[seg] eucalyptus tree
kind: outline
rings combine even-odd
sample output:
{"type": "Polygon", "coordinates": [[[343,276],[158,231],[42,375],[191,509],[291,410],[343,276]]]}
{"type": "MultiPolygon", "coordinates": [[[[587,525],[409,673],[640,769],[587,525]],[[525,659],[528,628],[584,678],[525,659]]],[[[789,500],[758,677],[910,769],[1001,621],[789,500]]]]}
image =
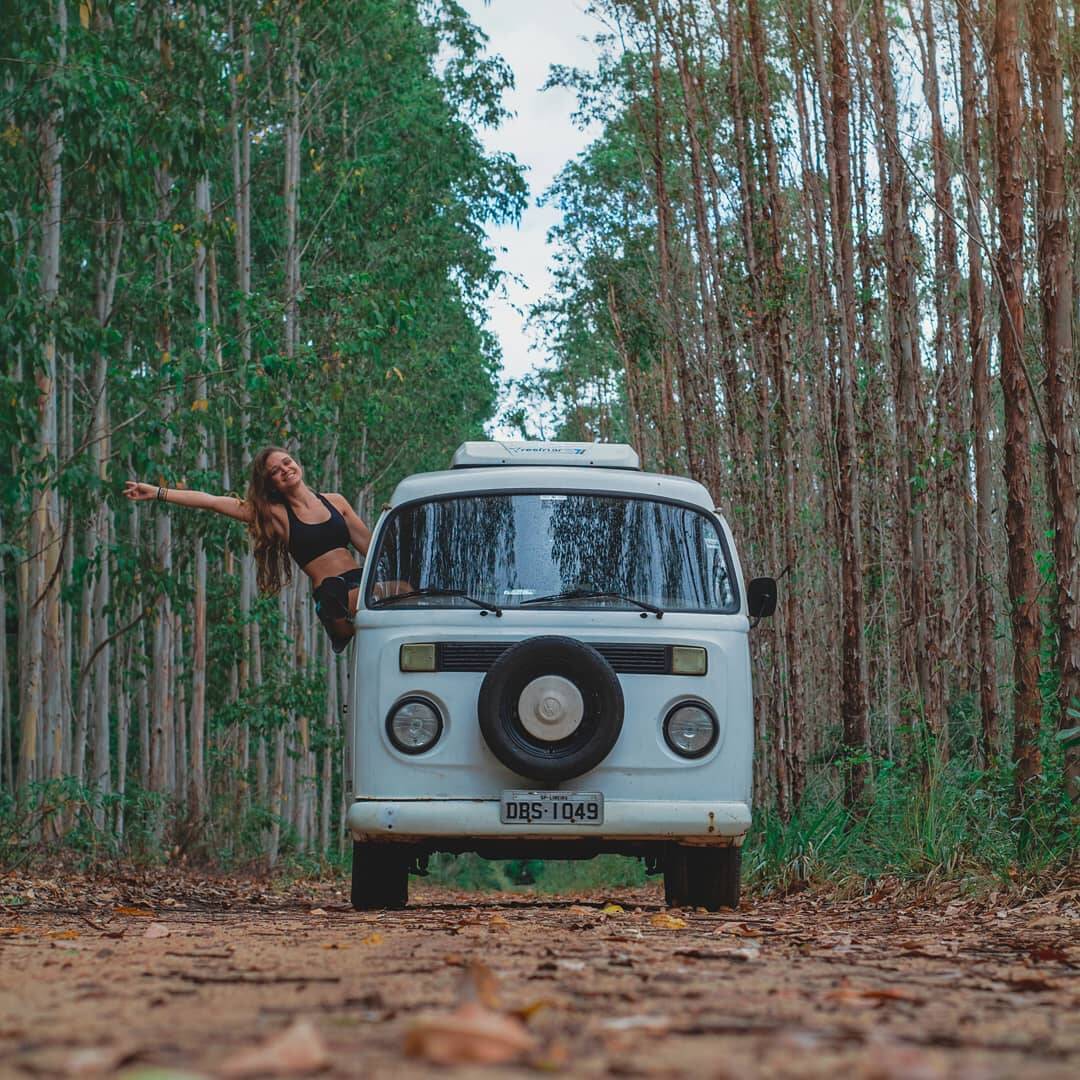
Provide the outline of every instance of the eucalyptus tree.
{"type": "Polygon", "coordinates": [[[282,844],[330,842],[338,831],[341,732],[335,701],[339,663],[317,642],[306,596],[295,586],[278,601],[256,595],[244,531],[228,523],[118,499],[125,477],[241,493],[253,449],[268,442],[297,442],[313,482],[340,487],[369,514],[400,474],[440,463],[460,439],[477,435],[494,408],[498,349],[482,326],[484,298],[499,280],[484,223],[515,218],[526,194],[514,159],[484,152],[475,128],[500,121],[510,74],[457,4],[355,0],[267,5],[250,0],[66,3],[9,5],[0,95],[0,185],[4,193],[0,388],[12,406],[0,425],[3,566],[1,592],[18,625],[0,660],[0,771],[54,833],[77,822],[80,784],[95,827],[188,846],[226,848],[276,833],[282,844]]]}
{"type": "Polygon", "coordinates": [[[923,3],[851,5],[842,0],[598,0],[592,7],[604,22],[594,70],[553,69],[552,81],[576,91],[580,118],[594,121],[599,134],[559,175],[548,196],[563,213],[553,232],[553,292],[533,309],[555,361],[521,385],[559,429],[589,438],[600,428],[625,431],[649,464],[702,478],[733,514],[749,563],[793,574],[777,639],[755,632],[759,685],[757,797],[787,815],[807,787],[840,782],[853,809],[872,788],[874,766],[905,756],[920,764],[921,784],[935,784],[952,752],[994,768],[1008,724],[1021,794],[1040,784],[1040,750],[1053,744],[1038,701],[1040,637],[1052,643],[1062,725],[1071,694],[1076,609],[1075,440],[1069,422],[1076,372],[1063,362],[1072,335],[1065,312],[1077,286],[1069,270],[1068,136],[1075,136],[1075,43],[1062,41],[1063,5],[1032,0],[1026,25],[1016,4],[923,3]],[[1013,707],[1003,716],[999,679],[1012,659],[1013,707]],[[1039,247],[1040,317],[1024,244],[1039,247]],[[997,621],[995,598],[1008,590],[1008,627],[997,621]],[[1035,525],[1044,512],[1053,526],[1044,552],[1035,525]],[[1039,164],[1037,185],[1024,184],[1024,155],[1039,164]],[[1032,458],[1046,467],[1046,490],[1031,479],[1032,458]],[[1019,124],[1024,101],[1032,101],[1031,125],[1019,124]]]}

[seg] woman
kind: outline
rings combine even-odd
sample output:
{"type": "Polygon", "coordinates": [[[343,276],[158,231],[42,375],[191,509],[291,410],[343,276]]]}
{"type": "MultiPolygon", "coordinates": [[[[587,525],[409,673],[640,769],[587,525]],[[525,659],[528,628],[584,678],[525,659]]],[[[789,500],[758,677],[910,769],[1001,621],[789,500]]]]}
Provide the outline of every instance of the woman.
{"type": "Polygon", "coordinates": [[[128,480],[123,494],[136,501],[158,500],[178,505],[210,510],[246,523],[253,542],[259,589],[266,593],[276,593],[291,580],[290,555],[312,581],[317,615],[329,633],[334,652],[342,652],[355,632],[352,618],[355,614],[362,568],[347,548],[350,543],[362,556],[367,554],[371,533],[342,495],[314,493],[304,482],[302,468],[289,452],[278,447],[266,447],[254,458],[246,499],[154,485],[128,480]]]}

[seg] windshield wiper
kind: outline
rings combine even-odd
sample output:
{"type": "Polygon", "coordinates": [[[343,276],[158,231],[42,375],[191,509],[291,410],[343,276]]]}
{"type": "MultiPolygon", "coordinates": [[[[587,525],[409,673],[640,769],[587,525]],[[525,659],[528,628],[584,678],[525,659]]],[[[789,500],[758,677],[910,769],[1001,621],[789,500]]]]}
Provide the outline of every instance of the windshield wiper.
{"type": "Polygon", "coordinates": [[[651,612],[659,619],[663,617],[663,609],[657,606],[619,592],[605,590],[575,589],[567,591],[538,597],[534,597],[521,601],[519,607],[543,603],[554,603],[571,600],[612,598],[633,604],[640,608],[645,612],[651,612]]]}
{"type": "Polygon", "coordinates": [[[381,598],[373,602],[371,606],[376,608],[386,606],[401,600],[422,597],[458,597],[465,600],[486,611],[492,612],[501,617],[503,613],[503,609],[497,605],[474,597],[461,590],[425,587],[381,598]]]}

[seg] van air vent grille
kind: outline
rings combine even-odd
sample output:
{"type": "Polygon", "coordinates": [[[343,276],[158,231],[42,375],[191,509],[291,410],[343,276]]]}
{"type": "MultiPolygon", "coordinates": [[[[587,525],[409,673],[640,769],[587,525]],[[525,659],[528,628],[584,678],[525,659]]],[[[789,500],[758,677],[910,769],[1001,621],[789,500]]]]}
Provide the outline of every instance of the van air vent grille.
{"type": "MultiPolygon", "coordinates": [[[[668,674],[670,670],[670,647],[660,644],[600,643],[587,642],[603,656],[618,674],[668,674]]],[[[514,642],[443,642],[436,645],[436,670],[448,672],[486,672],[514,642]]]]}

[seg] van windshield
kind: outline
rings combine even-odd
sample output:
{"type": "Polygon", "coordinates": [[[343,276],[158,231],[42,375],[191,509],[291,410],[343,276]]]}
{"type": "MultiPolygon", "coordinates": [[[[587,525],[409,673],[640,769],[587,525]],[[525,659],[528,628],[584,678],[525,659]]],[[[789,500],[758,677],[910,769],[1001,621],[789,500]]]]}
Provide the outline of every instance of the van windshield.
{"type": "Polygon", "coordinates": [[[402,507],[390,517],[369,557],[375,560],[366,595],[369,607],[400,595],[393,608],[471,606],[478,600],[505,608],[548,609],[555,608],[639,610],[640,602],[671,610],[729,612],[737,609],[733,575],[724,542],[713,519],[695,508],[644,498],[611,495],[532,492],[448,497],[402,507]],[[410,598],[402,595],[409,592],[427,592],[410,598]]]}

